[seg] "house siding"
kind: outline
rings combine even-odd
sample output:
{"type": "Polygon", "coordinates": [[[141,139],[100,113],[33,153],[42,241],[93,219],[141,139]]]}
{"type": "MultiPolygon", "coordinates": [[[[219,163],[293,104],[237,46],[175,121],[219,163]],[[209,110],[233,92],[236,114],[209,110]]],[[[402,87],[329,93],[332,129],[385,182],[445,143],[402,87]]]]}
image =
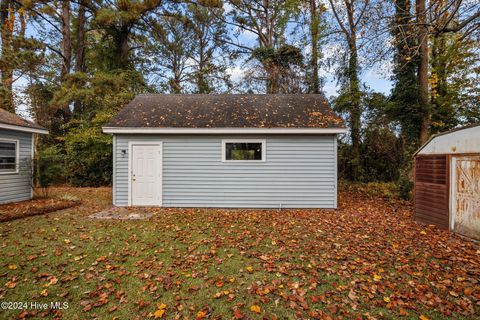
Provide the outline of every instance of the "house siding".
{"type": "Polygon", "coordinates": [[[128,206],[128,176],[129,142],[140,141],[161,141],[163,145],[163,163],[162,206],[167,207],[226,207],[251,208],[336,208],[336,173],[337,169],[336,152],[336,135],[281,135],[259,136],[213,135],[116,135],[114,147],[115,156],[114,171],[114,204],[118,206],[128,206]],[[253,163],[231,163],[222,162],[222,139],[239,139],[266,139],[266,161],[253,163]],[[122,150],[126,150],[127,154],[122,155],[122,150]]]}
{"type": "Polygon", "coordinates": [[[10,130],[0,129],[0,139],[10,139],[19,140],[19,160],[20,165],[18,173],[6,174],[0,174],[0,203],[4,203],[20,201],[31,199],[32,194],[31,183],[31,170],[32,148],[32,133],[21,132],[10,130]]]}

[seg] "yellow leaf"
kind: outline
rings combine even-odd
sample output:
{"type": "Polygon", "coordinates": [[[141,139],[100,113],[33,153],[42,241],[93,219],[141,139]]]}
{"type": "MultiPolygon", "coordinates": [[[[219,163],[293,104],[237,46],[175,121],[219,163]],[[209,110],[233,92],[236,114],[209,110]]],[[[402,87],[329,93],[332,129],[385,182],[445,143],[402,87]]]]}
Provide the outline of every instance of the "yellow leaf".
{"type": "Polygon", "coordinates": [[[429,318],[423,315],[421,315],[420,314],[419,319],[424,320],[429,320],[429,318]]]}
{"type": "Polygon", "coordinates": [[[12,270],[16,270],[17,268],[18,267],[14,264],[9,264],[8,267],[8,269],[12,270]]]}
{"type": "Polygon", "coordinates": [[[388,297],[384,297],[383,300],[387,303],[391,302],[390,301],[390,298],[388,297]]]}
{"type": "Polygon", "coordinates": [[[426,231],[423,230],[419,233],[425,235],[427,234],[426,231]]]}
{"type": "Polygon", "coordinates": [[[374,274],[373,277],[374,281],[380,281],[382,278],[380,275],[374,274]]]}
{"type": "Polygon", "coordinates": [[[228,280],[232,283],[235,282],[235,277],[232,277],[228,280]]]}
{"type": "Polygon", "coordinates": [[[260,306],[256,305],[252,305],[250,308],[251,311],[256,313],[260,313],[261,311],[261,310],[260,306]]]}
{"type": "Polygon", "coordinates": [[[252,266],[247,266],[249,267],[246,267],[247,272],[252,273],[254,269],[253,268],[252,266]]]}
{"type": "Polygon", "coordinates": [[[45,297],[48,296],[48,291],[49,290],[45,289],[41,291],[40,295],[45,297]]]}
{"type": "Polygon", "coordinates": [[[159,304],[157,304],[158,309],[163,310],[167,308],[167,305],[163,303],[159,304]]]}
{"type": "Polygon", "coordinates": [[[159,309],[155,311],[154,316],[155,319],[162,318],[165,313],[165,309],[159,309]]]}
{"type": "Polygon", "coordinates": [[[196,318],[199,319],[203,319],[207,316],[207,312],[202,310],[201,310],[197,312],[196,318]]]}

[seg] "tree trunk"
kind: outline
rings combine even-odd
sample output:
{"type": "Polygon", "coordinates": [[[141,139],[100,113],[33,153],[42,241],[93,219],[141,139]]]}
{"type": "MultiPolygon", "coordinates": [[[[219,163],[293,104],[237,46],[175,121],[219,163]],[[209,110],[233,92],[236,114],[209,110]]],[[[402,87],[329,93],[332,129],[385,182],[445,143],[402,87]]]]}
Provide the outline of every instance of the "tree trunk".
{"type": "MultiPolygon", "coordinates": [[[[12,58],[13,51],[12,36],[13,38],[14,21],[15,17],[14,12],[14,5],[12,0],[2,0],[0,6],[1,40],[2,44],[2,48],[1,52],[3,61],[7,61],[12,58]]],[[[13,98],[13,69],[11,64],[5,63],[1,65],[1,80],[0,103],[0,107],[10,112],[15,113],[15,108],[13,98]]]]}
{"type": "Polygon", "coordinates": [[[198,68],[196,76],[197,92],[200,94],[205,94],[211,92],[208,82],[205,76],[206,72],[207,63],[206,52],[206,45],[203,36],[205,30],[203,29],[198,39],[199,55],[198,59],[199,63],[198,64],[198,68]]]}
{"type": "Polygon", "coordinates": [[[129,68],[130,63],[129,56],[130,48],[128,43],[130,32],[129,27],[124,26],[117,32],[116,37],[116,60],[114,63],[118,69],[125,70],[129,68]]]}
{"type": "Polygon", "coordinates": [[[429,59],[428,54],[428,29],[426,23],[426,11],[425,0],[416,0],[416,10],[418,30],[418,41],[419,49],[418,70],[419,92],[419,102],[422,115],[419,138],[421,144],[427,141],[429,134],[430,116],[429,95],[428,72],[429,59]]]}
{"type": "Polygon", "coordinates": [[[350,116],[350,124],[352,144],[352,157],[351,161],[352,167],[352,179],[355,181],[359,180],[361,174],[360,153],[360,129],[361,125],[360,94],[360,87],[358,75],[358,53],[356,39],[357,30],[355,25],[354,14],[354,8],[353,3],[349,1],[345,1],[346,5],[349,25],[349,34],[348,42],[349,50],[348,73],[350,95],[351,99],[350,116]]]}
{"type": "Polygon", "coordinates": [[[77,27],[76,42],[75,63],[75,72],[84,72],[84,63],[85,41],[85,25],[86,21],[84,1],[80,1],[77,22],[77,27]]]}
{"type": "Polygon", "coordinates": [[[61,72],[61,81],[64,82],[66,75],[70,74],[71,66],[71,55],[72,57],[71,48],[71,38],[70,15],[70,1],[63,1],[62,4],[62,50],[63,60],[61,72]]]}
{"type": "MultiPolygon", "coordinates": [[[[75,72],[84,72],[85,70],[84,53],[85,55],[85,27],[86,21],[84,1],[86,0],[81,0],[79,4],[78,14],[77,21],[76,46],[75,57],[75,72]]],[[[80,113],[84,110],[81,102],[78,98],[74,102],[74,109],[75,113],[80,113]]]]}
{"type": "MultiPolygon", "coordinates": [[[[71,59],[72,55],[71,44],[71,36],[70,13],[70,1],[67,0],[62,2],[62,55],[63,61],[61,70],[60,79],[61,83],[64,83],[68,74],[70,73],[71,69],[71,59]]],[[[64,123],[68,122],[71,116],[71,112],[69,104],[64,104],[66,105],[60,106],[60,111],[62,119],[64,123]]]]}
{"type": "Polygon", "coordinates": [[[279,72],[277,67],[274,63],[270,63],[270,65],[268,66],[264,66],[265,71],[266,69],[267,77],[267,94],[277,94],[279,91],[279,81],[278,76],[279,78],[279,72]]]}
{"type": "Polygon", "coordinates": [[[319,14],[317,6],[317,0],[310,0],[310,13],[311,19],[310,23],[311,43],[312,47],[311,58],[311,74],[309,86],[309,92],[318,94],[320,91],[320,84],[318,72],[319,72],[318,62],[319,56],[318,50],[319,34],[319,14]]]}
{"type": "Polygon", "coordinates": [[[350,115],[350,124],[352,144],[352,177],[354,181],[359,180],[361,174],[360,171],[360,133],[361,121],[360,98],[360,91],[358,75],[358,56],[355,37],[350,40],[350,50],[348,71],[351,102],[350,115]]]}

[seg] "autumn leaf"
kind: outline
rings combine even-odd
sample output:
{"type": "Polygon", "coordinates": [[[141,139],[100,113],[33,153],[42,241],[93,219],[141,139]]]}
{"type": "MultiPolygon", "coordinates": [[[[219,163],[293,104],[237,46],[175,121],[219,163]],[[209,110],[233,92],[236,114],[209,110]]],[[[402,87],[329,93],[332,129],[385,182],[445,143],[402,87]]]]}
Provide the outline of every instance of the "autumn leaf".
{"type": "Polygon", "coordinates": [[[234,308],[233,311],[234,315],[234,319],[243,319],[244,317],[244,316],[241,311],[237,308],[234,308]]]}
{"type": "Polygon", "coordinates": [[[164,309],[159,309],[154,312],[154,317],[155,319],[162,318],[165,313],[166,310],[164,309]]]}
{"type": "Polygon", "coordinates": [[[54,277],[52,277],[46,285],[47,287],[53,285],[57,284],[58,282],[58,278],[54,277]]]}
{"type": "Polygon", "coordinates": [[[380,281],[382,278],[382,276],[375,274],[373,276],[373,280],[376,281],[380,281]]]}
{"type": "Polygon", "coordinates": [[[261,310],[260,306],[256,305],[252,305],[250,308],[250,312],[251,311],[258,314],[262,311],[261,310]]]}
{"type": "Polygon", "coordinates": [[[196,315],[196,319],[200,319],[198,320],[206,318],[207,314],[207,312],[203,310],[199,310],[201,311],[198,311],[196,315]]]}
{"type": "Polygon", "coordinates": [[[419,319],[422,320],[430,320],[430,319],[422,314],[422,315],[419,316],[419,319]]]}
{"type": "Polygon", "coordinates": [[[7,288],[12,289],[16,287],[17,283],[13,281],[8,281],[5,285],[7,288]]]}
{"type": "Polygon", "coordinates": [[[248,273],[252,273],[253,271],[254,270],[252,266],[247,266],[246,269],[248,273]]]}
{"type": "Polygon", "coordinates": [[[9,270],[16,270],[17,268],[18,267],[14,264],[9,264],[8,267],[9,270]]]}
{"type": "Polygon", "coordinates": [[[349,298],[354,301],[359,299],[358,298],[358,297],[353,290],[350,290],[349,294],[348,295],[349,298]]]}
{"type": "Polygon", "coordinates": [[[399,314],[402,316],[408,316],[409,314],[404,308],[400,308],[399,310],[399,314]]]}
{"type": "Polygon", "coordinates": [[[163,310],[167,308],[167,305],[163,303],[159,304],[157,304],[157,306],[159,310],[163,310]]]}

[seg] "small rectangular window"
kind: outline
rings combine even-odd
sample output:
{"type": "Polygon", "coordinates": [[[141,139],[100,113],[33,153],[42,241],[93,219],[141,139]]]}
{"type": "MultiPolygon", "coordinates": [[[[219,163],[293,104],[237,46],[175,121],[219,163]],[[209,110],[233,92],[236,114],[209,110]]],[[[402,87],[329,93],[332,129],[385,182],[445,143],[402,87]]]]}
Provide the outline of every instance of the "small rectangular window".
{"type": "Polygon", "coordinates": [[[18,150],[18,142],[14,141],[0,140],[0,173],[13,173],[17,172],[18,150]]]}
{"type": "Polygon", "coordinates": [[[252,162],[256,161],[258,162],[265,161],[265,144],[264,140],[223,140],[223,161],[230,161],[234,162],[237,161],[252,162]]]}

